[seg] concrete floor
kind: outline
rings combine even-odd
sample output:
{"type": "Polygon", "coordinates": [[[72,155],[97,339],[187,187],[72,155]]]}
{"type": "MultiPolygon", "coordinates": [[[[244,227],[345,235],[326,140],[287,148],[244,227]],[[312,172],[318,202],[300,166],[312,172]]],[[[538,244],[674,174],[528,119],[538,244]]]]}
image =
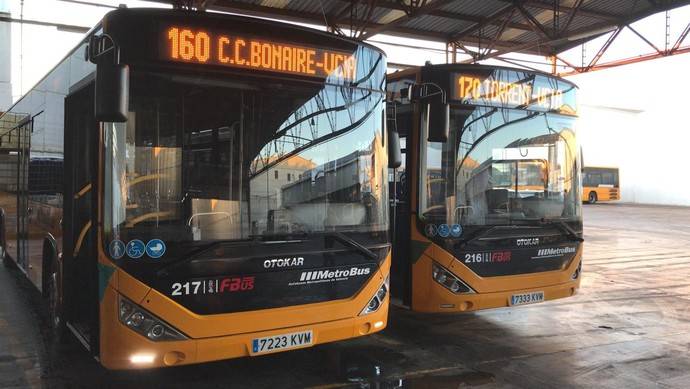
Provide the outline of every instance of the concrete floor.
{"type": "Polygon", "coordinates": [[[575,297],[543,304],[469,314],[425,316],[393,308],[389,326],[383,333],[365,338],[281,354],[148,372],[112,373],[104,371],[74,342],[64,346],[47,341],[44,312],[35,303],[40,299],[19,276],[0,267],[0,387],[93,387],[97,385],[136,387],[271,387],[453,388],[468,386],[480,388],[499,387],[531,388],[562,387],[635,388],[663,387],[690,388],[690,208],[650,207],[610,204],[585,205],[586,247],[581,291],[575,297]]]}

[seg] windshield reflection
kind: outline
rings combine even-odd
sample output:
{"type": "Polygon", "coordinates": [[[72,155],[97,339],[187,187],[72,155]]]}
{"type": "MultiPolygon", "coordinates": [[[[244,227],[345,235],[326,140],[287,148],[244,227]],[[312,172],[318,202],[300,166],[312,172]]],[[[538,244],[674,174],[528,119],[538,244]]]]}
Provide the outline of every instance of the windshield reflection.
{"type": "Polygon", "coordinates": [[[126,123],[107,123],[106,128],[106,231],[109,239],[154,238],[181,241],[237,240],[282,234],[327,231],[378,232],[387,230],[387,155],[384,148],[382,121],[385,60],[379,52],[360,50],[359,60],[368,64],[357,68],[367,72],[354,83],[347,85],[330,78],[323,84],[260,80],[221,80],[180,74],[171,76],[155,73],[133,73],[129,119],[126,123]]]}
{"type": "Polygon", "coordinates": [[[575,133],[573,117],[520,110],[478,107],[474,109],[453,108],[451,112],[451,136],[447,143],[427,142],[426,155],[422,156],[423,172],[420,190],[420,207],[423,218],[428,222],[469,225],[501,225],[522,224],[531,220],[573,220],[579,218],[581,212],[579,174],[575,133]]]}

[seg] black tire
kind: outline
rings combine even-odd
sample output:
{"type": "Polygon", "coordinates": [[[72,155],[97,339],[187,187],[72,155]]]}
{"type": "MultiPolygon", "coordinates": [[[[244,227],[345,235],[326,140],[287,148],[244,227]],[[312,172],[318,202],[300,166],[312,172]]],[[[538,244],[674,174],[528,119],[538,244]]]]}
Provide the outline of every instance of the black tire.
{"type": "Polygon", "coordinates": [[[588,199],[588,203],[591,204],[595,204],[597,201],[598,200],[596,192],[592,192],[594,191],[590,192],[589,191],[588,199]]]}
{"type": "Polygon", "coordinates": [[[45,284],[44,293],[48,307],[48,323],[50,327],[53,339],[60,343],[64,343],[67,338],[67,329],[64,317],[62,303],[60,298],[61,294],[61,276],[58,262],[54,257],[49,259],[45,263],[49,265],[44,268],[44,280],[45,284]]]}
{"type": "Polygon", "coordinates": [[[14,263],[6,254],[4,245],[0,245],[0,257],[1,255],[3,265],[7,268],[12,268],[14,267],[14,263]]]}
{"type": "Polygon", "coordinates": [[[4,229],[4,210],[0,208],[0,256],[2,260],[3,265],[7,268],[14,268],[14,263],[8,256],[6,252],[6,245],[4,229]]]}

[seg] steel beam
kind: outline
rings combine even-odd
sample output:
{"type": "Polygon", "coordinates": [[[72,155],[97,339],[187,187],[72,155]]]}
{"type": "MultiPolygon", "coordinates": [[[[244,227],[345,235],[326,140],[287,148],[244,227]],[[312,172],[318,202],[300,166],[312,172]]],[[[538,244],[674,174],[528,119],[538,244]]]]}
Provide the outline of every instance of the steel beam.
{"type": "Polygon", "coordinates": [[[555,56],[558,60],[562,62],[566,65],[574,70],[575,72],[580,73],[582,70],[582,68],[574,65],[569,62],[565,60],[561,57],[559,56],[555,56]]]}
{"type": "MultiPolygon", "coordinates": [[[[512,13],[515,8],[513,5],[510,5],[501,9],[482,21],[476,23],[476,24],[456,33],[451,34],[449,41],[459,41],[482,28],[487,25],[493,24],[498,22],[502,17],[508,13],[512,13]]],[[[531,32],[531,27],[527,26],[527,30],[531,32]]]]}
{"type": "Polygon", "coordinates": [[[671,49],[670,52],[672,53],[677,50],[678,50],[680,46],[684,40],[688,35],[690,32],[690,23],[688,23],[688,24],[677,40],[674,45],[671,49]]]}
{"type": "Polygon", "coordinates": [[[498,30],[493,39],[489,45],[484,51],[483,55],[488,55],[491,51],[496,45],[500,38],[503,34],[506,28],[508,23],[511,19],[515,11],[514,7],[508,14],[505,18],[503,23],[498,30]]]}
{"type": "Polygon", "coordinates": [[[615,40],[623,29],[625,26],[620,27],[611,35],[593,58],[585,69],[586,72],[593,67],[599,60],[604,54],[610,46],[615,40]]]}
{"type": "Polygon", "coordinates": [[[562,31],[567,31],[573,20],[580,9],[584,1],[585,0],[576,0],[576,2],[573,7],[569,12],[569,16],[567,21],[565,25],[561,30],[562,31]]]}
{"type": "Polygon", "coordinates": [[[430,12],[453,2],[455,0],[441,0],[429,1],[429,2],[422,0],[419,6],[411,13],[407,13],[388,23],[380,24],[377,26],[370,29],[360,36],[362,40],[370,39],[374,35],[385,32],[419,16],[427,14],[430,12]]]}
{"type": "MultiPolygon", "coordinates": [[[[320,25],[326,24],[322,13],[310,13],[286,9],[282,9],[246,3],[241,3],[228,0],[217,0],[213,8],[214,10],[239,13],[256,16],[275,18],[279,17],[289,21],[320,25]]],[[[397,35],[420,39],[427,39],[440,42],[446,42],[447,36],[443,34],[429,31],[420,31],[403,27],[395,27],[391,31],[396,33],[397,35]]],[[[349,28],[351,22],[346,18],[336,20],[331,20],[328,22],[340,27],[349,28]]],[[[370,23],[371,26],[377,27],[383,25],[375,23],[370,23]]]]}
{"type": "Polygon", "coordinates": [[[631,26],[627,24],[627,28],[631,30],[634,33],[646,43],[659,53],[663,53],[663,51],[661,50],[646,38],[631,26]]]}
{"type": "MultiPolygon", "coordinates": [[[[666,55],[657,52],[635,57],[612,61],[600,64],[588,69],[578,72],[576,69],[575,71],[561,74],[560,75],[564,77],[576,74],[583,72],[588,72],[597,71],[630,64],[638,63],[661,58],[665,57],[666,55]]],[[[680,47],[669,55],[676,55],[681,54],[690,53],[690,46],[686,46],[684,47],[680,47]]]]}
{"type": "MultiPolygon", "coordinates": [[[[579,8],[578,13],[584,16],[587,16],[607,21],[615,21],[619,19],[619,16],[614,14],[603,12],[585,9],[581,7],[579,8]]],[[[553,10],[553,2],[534,0],[526,0],[523,4],[527,6],[544,10],[553,10]]],[[[562,11],[569,12],[573,11],[575,7],[571,7],[560,5],[559,7],[562,11]]],[[[499,0],[507,3],[514,3],[514,0],[499,0]]]]}
{"type": "Polygon", "coordinates": [[[548,32],[540,22],[519,2],[515,2],[515,6],[520,12],[527,21],[532,25],[535,32],[543,38],[547,40],[553,39],[552,35],[548,32]]]}
{"type": "MultiPolygon", "coordinates": [[[[476,23],[482,23],[482,25],[498,25],[501,23],[495,20],[491,20],[491,17],[485,17],[474,15],[446,11],[438,9],[425,13],[428,15],[440,17],[448,19],[476,23]]],[[[379,2],[378,7],[388,9],[392,9],[406,11],[407,7],[395,2],[384,2],[379,2]]],[[[513,22],[509,22],[508,27],[514,29],[526,31],[531,31],[531,26],[527,24],[513,22]]]]}

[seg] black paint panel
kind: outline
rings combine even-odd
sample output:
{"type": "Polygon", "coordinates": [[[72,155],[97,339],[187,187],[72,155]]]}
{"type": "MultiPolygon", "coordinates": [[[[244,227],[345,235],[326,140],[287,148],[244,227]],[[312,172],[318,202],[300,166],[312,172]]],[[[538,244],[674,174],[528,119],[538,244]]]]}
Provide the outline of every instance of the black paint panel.
{"type": "Polygon", "coordinates": [[[128,273],[197,314],[215,314],[248,311],[314,303],[353,297],[377,271],[381,262],[391,253],[386,234],[354,233],[350,236],[377,255],[378,260],[373,260],[357,250],[327,236],[311,236],[306,238],[279,242],[261,241],[209,242],[169,242],[165,257],[160,259],[143,258],[136,260],[124,258],[118,264],[128,273]],[[334,272],[333,277],[326,276],[317,282],[302,274],[312,272],[334,272]],[[282,266],[276,266],[278,259],[287,259],[282,266]],[[354,275],[343,275],[346,270],[351,274],[353,268],[357,269],[354,275]]]}
{"type": "Polygon", "coordinates": [[[490,250],[470,251],[458,251],[455,255],[456,259],[468,267],[479,276],[485,277],[535,273],[557,270],[565,270],[576,255],[579,243],[556,245],[545,245],[532,248],[524,248],[520,249],[497,247],[490,250]]]}
{"type": "Polygon", "coordinates": [[[211,314],[257,310],[321,302],[347,298],[356,294],[376,272],[378,268],[378,263],[367,262],[355,265],[284,270],[256,273],[234,274],[208,278],[176,278],[157,281],[153,286],[159,291],[197,314],[211,314]],[[173,286],[178,282],[180,286],[173,286]],[[236,289],[231,288],[234,283],[236,289]],[[187,281],[189,285],[185,288],[187,281]]]}
{"type": "MultiPolygon", "coordinates": [[[[432,238],[439,245],[454,256],[456,260],[462,263],[479,276],[486,277],[527,274],[558,270],[563,270],[568,267],[576,255],[581,243],[565,235],[556,227],[530,227],[511,226],[507,227],[497,227],[496,231],[484,237],[474,240],[467,244],[463,244],[463,237],[472,236],[473,230],[466,231],[460,239],[445,239],[436,237],[432,238]]],[[[581,223],[570,226],[577,230],[581,230],[581,223]]]]}

